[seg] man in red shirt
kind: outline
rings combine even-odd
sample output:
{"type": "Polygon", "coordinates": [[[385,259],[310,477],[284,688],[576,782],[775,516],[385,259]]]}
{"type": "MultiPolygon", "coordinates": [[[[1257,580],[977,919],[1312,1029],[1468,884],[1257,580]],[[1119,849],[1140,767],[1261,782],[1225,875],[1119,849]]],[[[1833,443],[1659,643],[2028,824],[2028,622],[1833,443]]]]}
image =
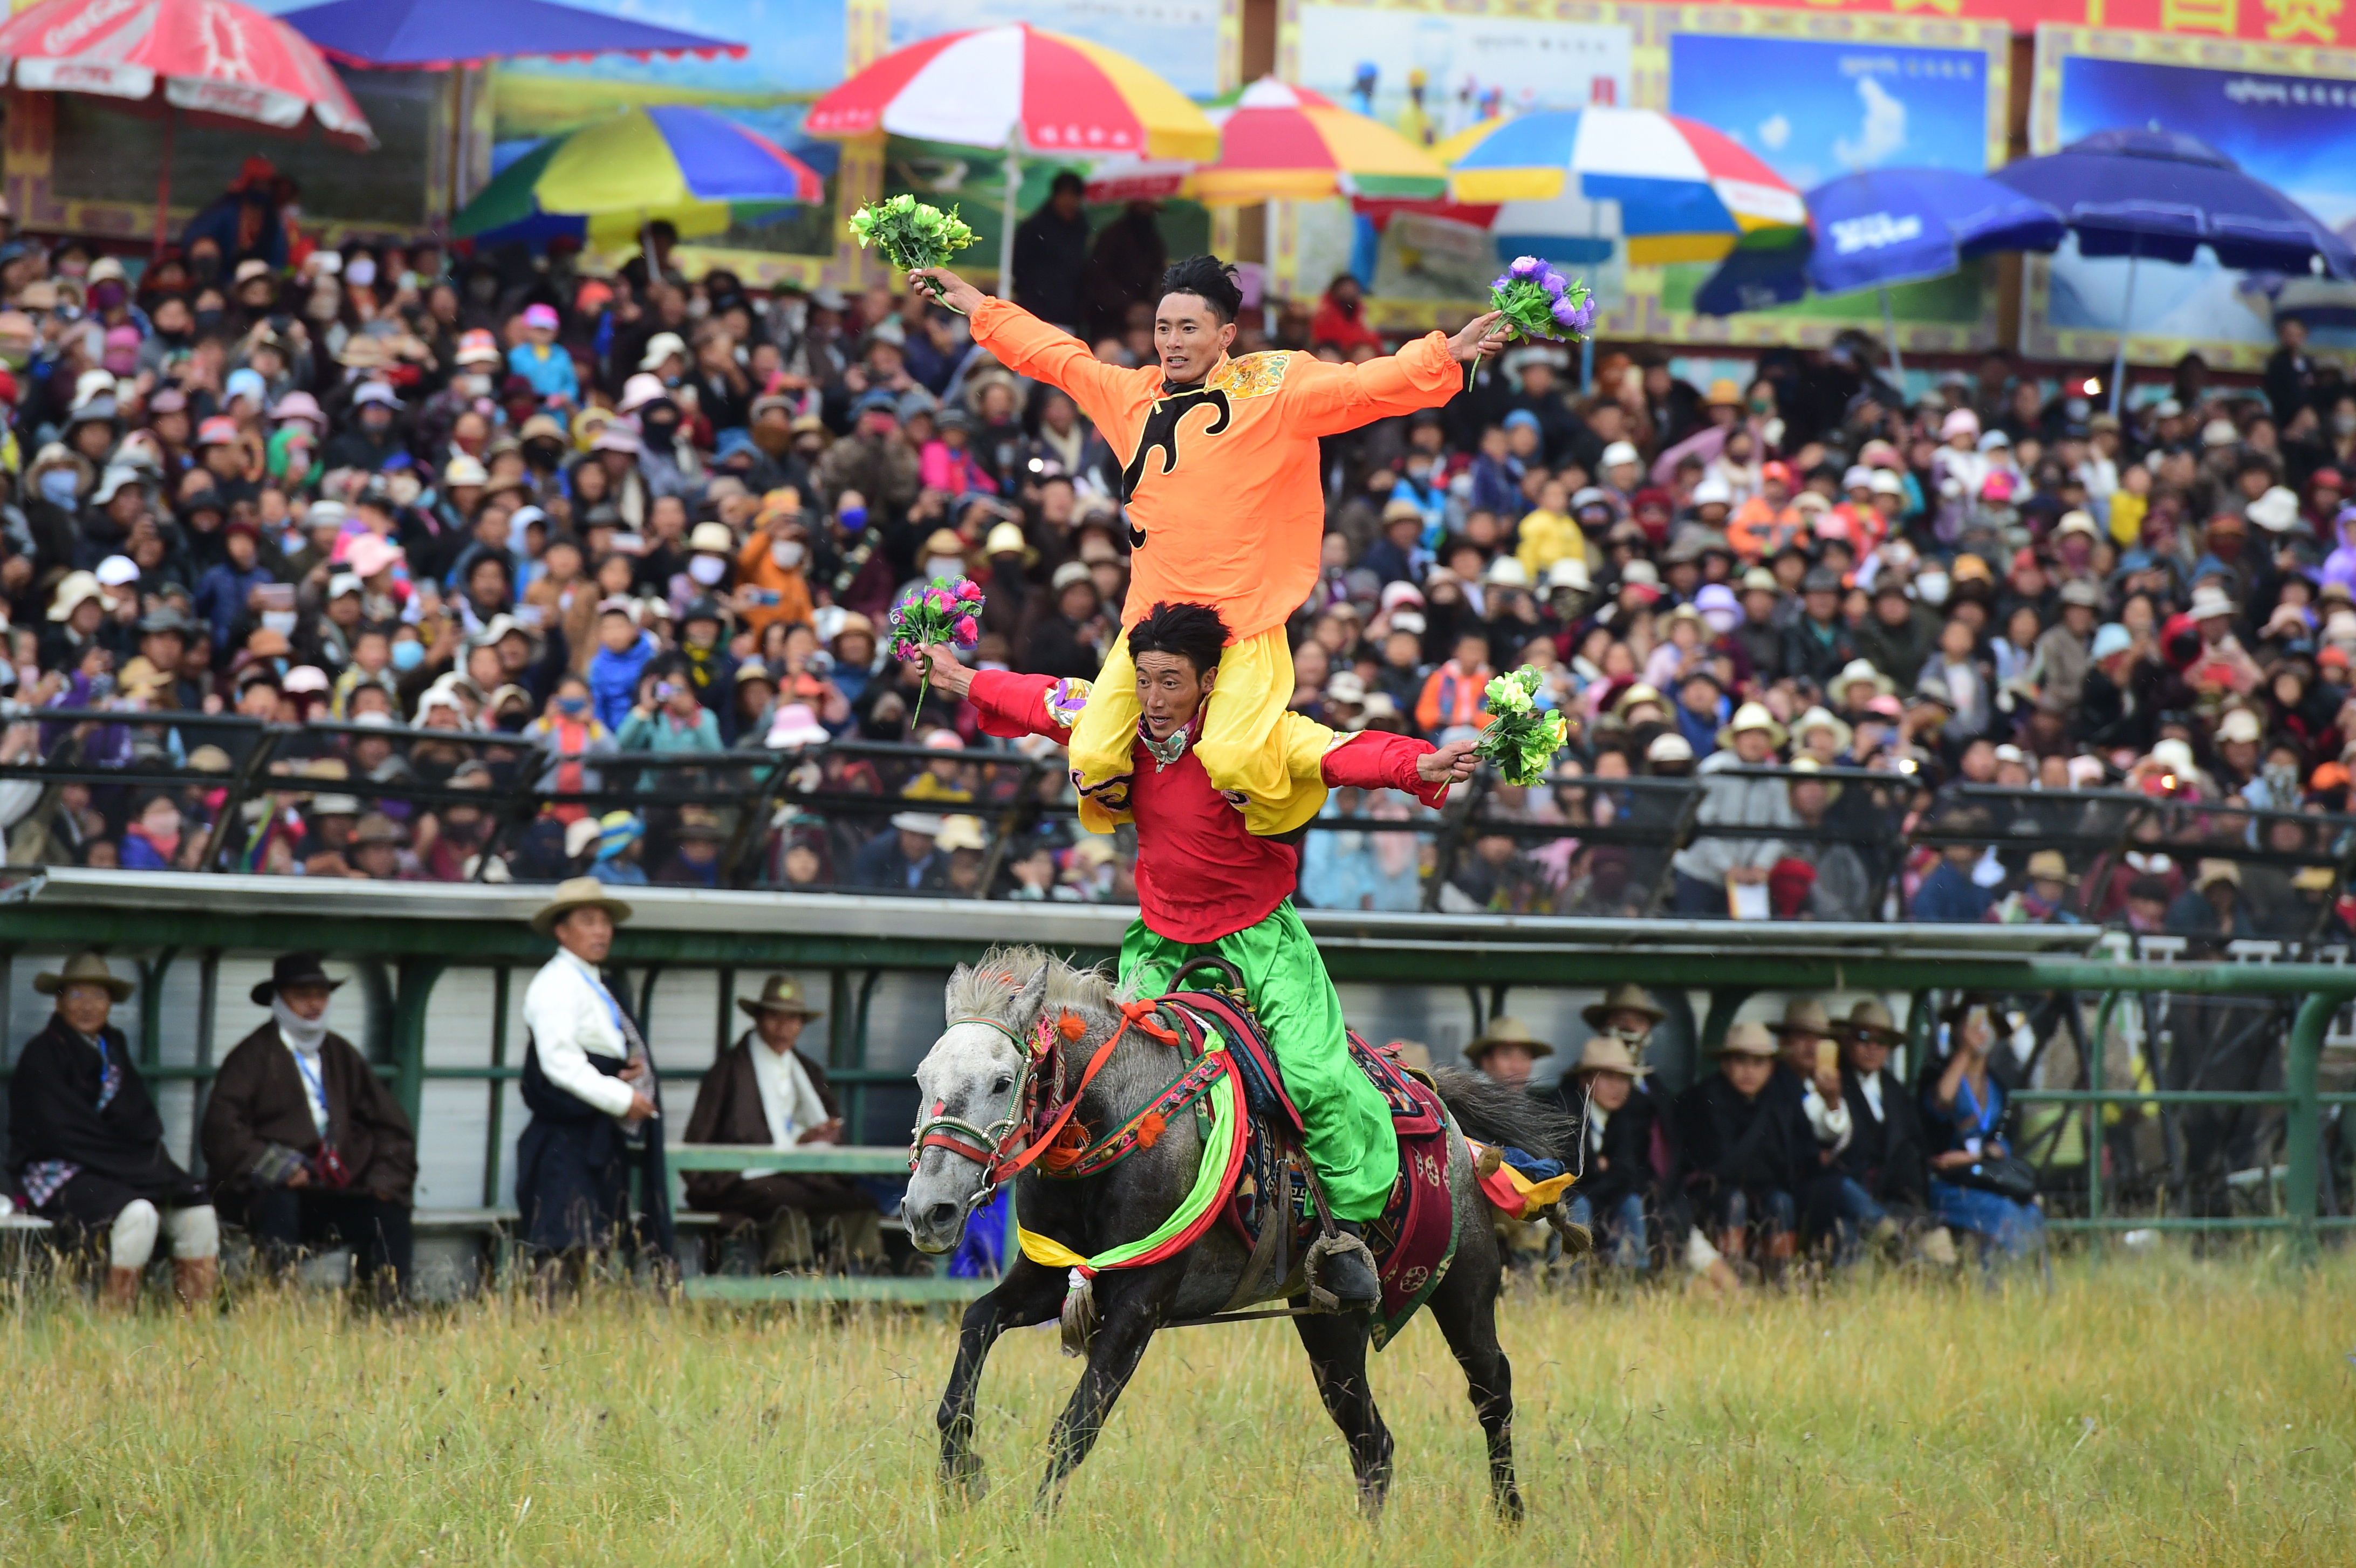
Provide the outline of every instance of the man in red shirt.
{"type": "MultiPolygon", "coordinates": [[[[1132,750],[1133,782],[1122,820],[1134,821],[1139,844],[1136,881],[1141,915],[1123,938],[1119,975],[1131,994],[1156,995],[1188,960],[1215,955],[1235,965],[1270,1037],[1287,1092],[1302,1115],[1305,1151],[1338,1226],[1354,1235],[1381,1213],[1398,1174],[1398,1149],[1387,1103],[1349,1058],[1343,1008],[1315,946],[1290,899],[1299,874],[1294,844],[1249,832],[1239,805],[1214,787],[1193,745],[1205,722],[1228,628],[1211,606],[1156,604],[1127,634],[1140,713],[1132,750]]],[[[1436,749],[1423,741],[1371,730],[1346,736],[1288,711],[1272,736],[1290,777],[1326,787],[1395,788],[1435,807],[1477,766],[1469,740],[1436,749]]],[[[929,647],[932,684],[977,706],[983,732],[1010,739],[1034,735],[1066,743],[1089,696],[1087,682],[964,668],[948,647],[929,647]]],[[[1349,1306],[1374,1304],[1378,1282],[1357,1252],[1333,1257],[1324,1283],[1349,1306]]]]}

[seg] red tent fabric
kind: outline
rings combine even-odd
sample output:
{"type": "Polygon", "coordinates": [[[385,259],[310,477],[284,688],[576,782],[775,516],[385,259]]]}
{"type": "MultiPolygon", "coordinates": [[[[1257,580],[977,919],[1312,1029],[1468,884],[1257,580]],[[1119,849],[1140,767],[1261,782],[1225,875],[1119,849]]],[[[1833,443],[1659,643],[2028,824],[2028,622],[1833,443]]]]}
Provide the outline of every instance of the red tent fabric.
{"type": "Polygon", "coordinates": [[[332,140],[363,151],[376,145],[376,136],[338,76],[311,43],[279,20],[230,0],[47,0],[0,25],[0,79],[25,90],[71,92],[143,102],[160,97],[164,106],[209,120],[299,133],[307,118],[332,140]]]}

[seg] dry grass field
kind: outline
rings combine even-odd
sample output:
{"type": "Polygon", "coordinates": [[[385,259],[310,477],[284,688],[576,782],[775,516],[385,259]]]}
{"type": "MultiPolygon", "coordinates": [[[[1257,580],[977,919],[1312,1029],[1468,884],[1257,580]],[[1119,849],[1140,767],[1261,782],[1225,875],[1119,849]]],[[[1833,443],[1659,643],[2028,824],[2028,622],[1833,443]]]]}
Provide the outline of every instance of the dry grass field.
{"type": "Polygon", "coordinates": [[[932,1484],[933,1413],[953,1331],[948,1318],[894,1312],[755,1312],[664,1306],[620,1293],[546,1313],[506,1297],[380,1324],[318,1297],[253,1297],[201,1322],[155,1310],[114,1321],[41,1295],[0,1313],[0,1564],[721,1563],[1451,1564],[2346,1564],[2356,1555],[2356,1263],[2342,1257],[2305,1276],[2255,1253],[2229,1262],[2169,1257],[2058,1266],[2051,1285],[1879,1278],[1719,1305],[1660,1292],[1524,1294],[1507,1312],[1528,1523],[1510,1531],[1489,1516],[1477,1431],[1440,1337],[1423,1321],[1376,1361],[1376,1390],[1398,1444],[1399,1480],[1386,1517],[1370,1526],[1355,1512],[1345,1461],[1285,1324],[1175,1331],[1162,1337],[1058,1514],[1031,1511],[1047,1424],[1075,1375],[1048,1329],[1011,1336],[989,1369],[980,1435],[995,1486],[970,1508],[948,1502],[932,1484]]]}

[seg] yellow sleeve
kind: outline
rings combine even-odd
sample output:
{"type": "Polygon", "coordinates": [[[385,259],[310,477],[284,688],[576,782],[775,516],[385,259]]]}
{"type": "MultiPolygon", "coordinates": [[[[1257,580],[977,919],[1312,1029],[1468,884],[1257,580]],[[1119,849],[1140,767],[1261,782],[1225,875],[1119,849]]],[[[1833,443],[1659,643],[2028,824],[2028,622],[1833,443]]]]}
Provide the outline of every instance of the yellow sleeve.
{"type": "Polygon", "coordinates": [[[1287,428],[1300,435],[1323,436],[1355,429],[1377,420],[1444,405],[1464,388],[1463,370],[1448,351],[1446,337],[1435,330],[1393,355],[1355,365],[1327,363],[1306,354],[1294,354],[1286,372],[1281,405],[1287,428]]]}
{"type": "Polygon", "coordinates": [[[1119,424],[1138,378],[1143,373],[1158,379],[1159,370],[1143,371],[1119,369],[1098,361],[1080,340],[1003,299],[989,298],[973,313],[972,328],[975,340],[1015,373],[1051,384],[1073,398],[1083,414],[1101,428],[1119,424]]]}
{"type": "Polygon", "coordinates": [[[1350,737],[1296,711],[1287,710],[1279,720],[1273,739],[1285,758],[1287,773],[1294,781],[1309,784],[1323,784],[1323,759],[1329,751],[1350,737]]]}

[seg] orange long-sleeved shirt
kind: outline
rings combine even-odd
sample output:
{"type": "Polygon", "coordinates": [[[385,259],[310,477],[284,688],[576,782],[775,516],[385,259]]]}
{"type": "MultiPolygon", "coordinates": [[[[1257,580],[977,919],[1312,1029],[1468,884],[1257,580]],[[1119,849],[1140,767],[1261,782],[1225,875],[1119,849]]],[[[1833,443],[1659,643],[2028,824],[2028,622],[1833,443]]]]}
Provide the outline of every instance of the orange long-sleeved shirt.
{"type": "Polygon", "coordinates": [[[804,575],[799,567],[789,569],[777,566],[771,554],[772,540],[766,532],[755,532],[740,552],[737,563],[739,585],[769,590],[779,595],[776,605],[744,609],[741,619],[756,639],[771,622],[809,622],[815,611],[804,575]]]}
{"type": "Polygon", "coordinates": [[[1098,361],[1080,341],[1004,301],[991,298],[973,315],[974,339],[1016,372],[1047,382],[1068,393],[1122,458],[1132,553],[1124,619],[1133,623],[1161,601],[1216,605],[1237,642],[1282,625],[1308,596],[1317,576],[1325,515],[1317,438],[1449,402],[1462,387],[1462,371],[1437,330],[1391,356],[1356,365],[1326,363],[1304,353],[1280,351],[1227,359],[1198,387],[1168,392],[1158,366],[1127,370],[1098,361]]]}

